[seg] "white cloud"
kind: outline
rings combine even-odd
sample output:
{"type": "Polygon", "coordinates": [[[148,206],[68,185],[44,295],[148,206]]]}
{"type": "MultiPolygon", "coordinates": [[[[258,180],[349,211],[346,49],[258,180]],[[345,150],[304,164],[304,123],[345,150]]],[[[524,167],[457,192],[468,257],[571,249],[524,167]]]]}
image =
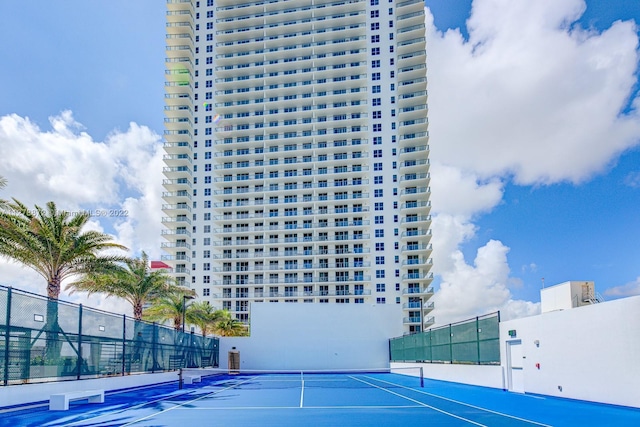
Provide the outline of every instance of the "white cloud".
{"type": "MultiPolygon", "coordinates": [[[[159,136],[146,127],[131,123],[126,132],[113,132],[102,141],[94,141],[73,118],[72,112],[66,111],[50,119],[52,130],[42,130],[28,119],[14,114],[0,117],[0,172],[9,182],[3,193],[3,198],[15,197],[29,206],[43,206],[50,200],[56,201],[58,209],[100,211],[101,216],[93,216],[86,228],[113,234],[115,241],[128,247],[132,257],[144,249],[152,258],[160,256],[161,231],[162,149],[159,136]]],[[[40,294],[46,293],[46,285],[38,275],[1,259],[0,264],[3,274],[2,282],[40,294]]],[[[80,294],[65,298],[80,302],[91,301],[90,305],[105,309],[117,309],[120,313],[127,305],[120,300],[94,296],[89,299],[80,294]]]]}
{"type": "MultiPolygon", "coordinates": [[[[442,324],[497,310],[507,319],[539,312],[539,304],[514,300],[510,288],[527,285],[511,274],[508,262],[508,246],[498,240],[480,244],[473,265],[465,260],[460,247],[476,237],[475,217],[490,211],[501,202],[504,183],[510,180],[522,185],[543,185],[565,181],[581,183],[610,166],[619,154],[640,143],[640,99],[631,100],[632,110],[622,114],[637,81],[638,53],[637,29],[632,22],[617,22],[604,32],[582,29],[574,23],[586,9],[582,0],[474,0],[471,15],[468,21],[469,40],[465,41],[457,29],[441,33],[435,29],[430,11],[426,11],[432,177],[434,271],[441,279],[440,289],[434,297],[436,322],[442,324]]],[[[523,270],[537,271],[534,261],[523,270]]],[[[636,181],[631,177],[626,181],[630,185],[636,181]]]]}
{"type": "Polygon", "coordinates": [[[622,285],[610,288],[604,291],[604,295],[608,297],[615,298],[619,298],[631,296],[640,295],[640,276],[635,281],[622,285]]]}
{"type": "Polygon", "coordinates": [[[640,172],[630,172],[624,179],[624,184],[630,187],[635,188],[640,188],[640,172]]]}
{"type": "Polygon", "coordinates": [[[479,248],[473,265],[467,264],[461,251],[457,250],[451,253],[452,267],[439,273],[442,279],[439,290],[433,298],[436,307],[433,312],[438,325],[445,324],[500,310],[503,319],[527,316],[539,313],[539,304],[513,299],[508,286],[514,281],[509,277],[510,271],[507,261],[508,248],[498,241],[491,240],[484,246],[479,248]]]}
{"type": "Polygon", "coordinates": [[[475,0],[468,24],[470,41],[465,42],[458,31],[438,32],[434,29],[432,17],[427,10],[431,149],[433,160],[476,174],[482,178],[511,177],[519,184],[546,184],[562,181],[581,182],[606,168],[621,152],[640,142],[640,116],[636,109],[627,115],[620,115],[637,80],[638,38],[633,22],[617,22],[604,32],[585,31],[572,24],[585,8],[581,0],[475,0]]]}

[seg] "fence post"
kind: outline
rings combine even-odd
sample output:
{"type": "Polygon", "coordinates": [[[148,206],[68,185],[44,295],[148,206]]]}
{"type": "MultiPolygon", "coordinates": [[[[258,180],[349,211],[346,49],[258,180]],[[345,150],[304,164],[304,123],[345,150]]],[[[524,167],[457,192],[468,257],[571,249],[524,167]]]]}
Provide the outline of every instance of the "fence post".
{"type": "Polygon", "coordinates": [[[452,325],[450,322],[449,327],[449,338],[450,356],[450,361],[453,365],[453,354],[452,335],[452,325]]]}
{"type": "Polygon", "coordinates": [[[4,358],[4,386],[8,386],[9,374],[9,353],[10,345],[9,347],[10,339],[10,328],[11,310],[12,288],[9,286],[7,296],[6,321],[5,339],[4,358]]]}
{"type": "Polygon", "coordinates": [[[157,341],[156,337],[157,331],[157,327],[156,322],[153,322],[152,327],[153,327],[152,332],[152,374],[156,368],[157,364],[157,355],[156,351],[157,341]]]}
{"type": "Polygon", "coordinates": [[[125,372],[126,364],[125,366],[126,354],[126,315],[123,314],[123,330],[122,357],[122,376],[125,376],[125,372]]]}
{"type": "Polygon", "coordinates": [[[479,318],[477,315],[476,320],[476,334],[477,354],[477,364],[480,365],[481,358],[480,349],[480,337],[479,322],[479,318]]]}
{"type": "Polygon", "coordinates": [[[79,380],[81,376],[82,362],[82,326],[83,310],[83,306],[81,303],[79,306],[79,315],[78,336],[78,340],[77,363],[77,368],[76,366],[77,374],[77,379],[79,380]]]}

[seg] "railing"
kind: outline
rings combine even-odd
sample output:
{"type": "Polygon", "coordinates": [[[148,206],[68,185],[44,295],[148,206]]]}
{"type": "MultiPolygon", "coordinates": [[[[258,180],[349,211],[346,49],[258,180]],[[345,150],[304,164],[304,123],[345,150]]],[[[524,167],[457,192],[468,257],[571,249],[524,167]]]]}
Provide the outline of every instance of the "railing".
{"type": "Polygon", "coordinates": [[[5,385],[104,377],[109,376],[159,372],[186,367],[218,366],[219,356],[219,339],[212,337],[204,337],[178,331],[172,328],[135,320],[126,316],[105,312],[66,302],[52,299],[15,289],[0,286],[0,384],[5,385]]]}

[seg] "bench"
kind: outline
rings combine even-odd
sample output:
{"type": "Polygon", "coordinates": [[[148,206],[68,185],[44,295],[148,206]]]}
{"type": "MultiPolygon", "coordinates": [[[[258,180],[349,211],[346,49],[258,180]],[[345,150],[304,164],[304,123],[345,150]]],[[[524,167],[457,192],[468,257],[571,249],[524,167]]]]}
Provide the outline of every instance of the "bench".
{"type": "Polygon", "coordinates": [[[191,384],[199,382],[201,382],[201,375],[183,375],[183,380],[184,384],[191,384]]]}
{"type": "Polygon", "coordinates": [[[83,391],[73,391],[51,395],[50,398],[49,410],[69,410],[69,402],[77,400],[84,400],[88,399],[88,403],[104,403],[104,390],[87,390],[83,391]]]}

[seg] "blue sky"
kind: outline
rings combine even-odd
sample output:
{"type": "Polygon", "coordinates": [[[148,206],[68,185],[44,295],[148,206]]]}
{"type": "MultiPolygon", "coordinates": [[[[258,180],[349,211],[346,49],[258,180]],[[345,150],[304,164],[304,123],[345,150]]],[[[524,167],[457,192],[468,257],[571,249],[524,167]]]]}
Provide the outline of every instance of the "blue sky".
{"type": "MultiPolygon", "coordinates": [[[[576,147],[549,151],[539,162],[561,165],[541,169],[521,158],[494,165],[491,157],[502,157],[506,146],[482,138],[471,108],[462,123],[451,121],[452,112],[469,107],[474,101],[445,105],[458,89],[472,87],[474,94],[492,86],[468,80],[479,73],[470,68],[514,58],[498,54],[516,37],[492,40],[491,31],[500,32],[509,22],[491,21],[490,6],[506,9],[502,0],[427,0],[437,31],[430,36],[429,64],[434,206],[434,246],[444,248],[433,255],[439,284],[459,289],[456,298],[443,294],[439,305],[458,305],[460,295],[474,295],[464,287],[480,276],[480,298],[495,291],[503,301],[494,303],[472,300],[466,310],[440,313],[442,318],[477,314],[517,300],[536,303],[542,277],[548,286],[568,280],[594,280],[600,293],[613,289],[618,295],[640,293],[640,135],[631,102],[638,90],[637,56],[632,70],[615,74],[633,55],[633,39],[623,26],[611,26],[619,20],[640,22],[640,2],[625,0],[591,0],[571,29],[552,29],[568,37],[575,28],[590,29],[593,43],[587,50],[578,36],[567,55],[585,56],[586,64],[620,47],[623,65],[595,70],[593,86],[579,70],[548,70],[550,82],[559,82],[559,88],[575,85],[586,88],[624,81],[609,101],[606,92],[588,102],[620,109],[609,119],[622,136],[580,146],[582,135],[575,133],[576,147]],[[477,137],[488,157],[476,160],[461,140],[477,137]],[[581,151],[591,152],[608,145],[615,147],[581,163],[576,161],[581,151]],[[472,17],[478,30],[471,38],[465,20],[472,17]],[[451,182],[437,181],[445,169],[457,178],[451,182]],[[491,258],[490,267],[480,265],[482,257],[491,258]],[[471,188],[468,198],[454,190],[471,188]],[[450,58],[455,67],[440,68],[450,58]],[[443,186],[452,191],[443,197],[443,186]],[[631,123],[617,123],[621,116],[631,123]],[[596,80],[608,72],[612,77],[596,80]]],[[[9,186],[1,196],[13,196],[37,204],[53,198],[81,208],[124,207],[132,212],[127,219],[102,218],[95,224],[114,234],[135,251],[144,250],[159,257],[159,212],[161,174],[149,165],[160,165],[163,112],[165,4],[158,0],[141,0],[26,2],[19,0],[0,1],[0,117],[13,130],[0,135],[0,173],[9,179],[9,186]],[[117,173],[100,178],[103,187],[74,199],[72,191],[58,193],[51,183],[66,179],[83,180],[89,170],[105,170],[115,164],[117,173]],[[52,148],[32,141],[44,135],[57,143],[59,156],[67,150],[88,168],[77,170],[51,155],[29,168],[16,166],[31,159],[28,149],[41,154],[52,148]],[[73,113],[58,121],[60,128],[53,129],[48,119],[65,111],[73,113]],[[45,161],[65,170],[55,180],[45,161]],[[96,166],[86,159],[99,159],[96,166]],[[19,119],[6,118],[15,113],[19,119]]],[[[510,10],[512,19],[522,19],[523,29],[535,35],[535,18],[544,4],[554,11],[566,3],[565,15],[581,4],[579,0],[520,0],[521,9],[510,10]]],[[[561,115],[528,117],[527,106],[546,101],[555,106],[559,99],[545,99],[531,92],[520,106],[502,103],[506,114],[521,107],[523,126],[528,126],[527,117],[540,129],[561,115]]],[[[567,135],[610,111],[594,110],[582,121],[565,122],[567,135]]],[[[514,76],[489,71],[483,78],[509,81],[514,76]]],[[[485,102],[499,103],[501,99],[492,88],[485,102]]],[[[499,134],[498,123],[487,134],[499,134]]],[[[539,51],[554,53],[546,44],[539,51]]],[[[526,55],[528,48],[512,51],[526,55]]]]}

